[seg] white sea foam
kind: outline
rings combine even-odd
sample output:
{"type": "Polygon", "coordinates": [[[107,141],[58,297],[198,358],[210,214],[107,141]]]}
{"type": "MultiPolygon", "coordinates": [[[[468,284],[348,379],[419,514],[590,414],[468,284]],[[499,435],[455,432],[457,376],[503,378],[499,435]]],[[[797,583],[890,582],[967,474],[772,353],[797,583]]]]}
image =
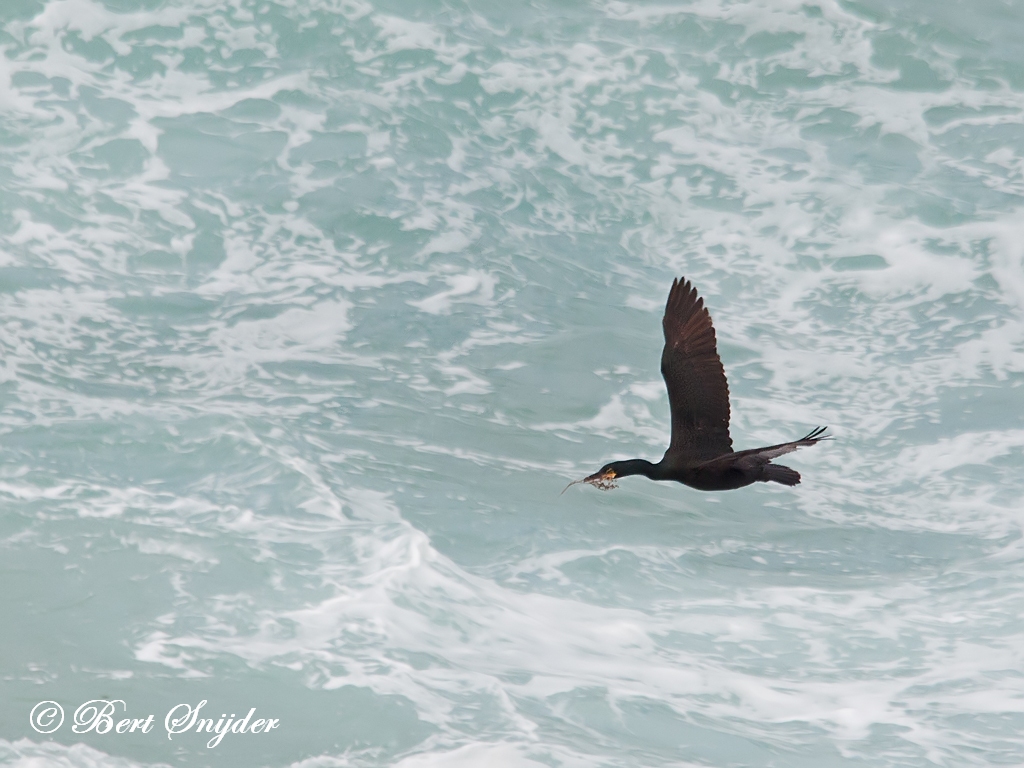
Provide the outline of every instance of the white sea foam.
{"type": "Polygon", "coordinates": [[[13,741],[0,740],[0,759],[4,759],[4,764],[13,768],[99,768],[109,766],[113,768],[134,768],[144,765],[157,768],[168,764],[150,764],[137,762],[103,752],[80,743],[69,747],[52,742],[36,743],[26,738],[13,741]]]}
{"type": "MultiPolygon", "coordinates": [[[[52,620],[83,627],[75,660],[62,645],[27,643],[4,648],[17,703],[45,688],[129,685],[139,698],[172,678],[225,686],[247,665],[262,696],[296,702],[294,716],[365,695],[326,734],[267,746],[266,764],[306,766],[623,765],[1005,763],[1020,761],[1022,558],[1020,382],[1024,369],[1021,106],[1012,61],[931,12],[797,1],[644,5],[608,1],[577,9],[442,6],[428,16],[349,1],[244,3],[204,0],[136,9],[88,0],[49,0],[32,16],[5,20],[0,92],[7,218],[0,222],[5,531],[4,558],[40,583],[3,606],[19,626],[52,620]],[[804,483],[712,497],[629,479],[613,494],[557,493],[568,480],[615,457],[658,456],[668,442],[668,403],[658,374],[659,314],[673,275],[693,278],[713,315],[731,391],[736,448],[781,441],[828,423],[838,439],[790,457],[804,483]],[[109,582],[114,561],[130,609],[101,614],[89,598],[52,598],[109,582]]],[[[63,746],[31,740],[0,741],[0,762],[13,765],[134,765],[106,744],[63,746]]],[[[1009,10],[998,34],[1012,38],[1021,21],[1009,10]]],[[[26,718],[9,702],[3,722],[26,718]]],[[[153,761],[179,759],[153,746],[153,761]]]]}

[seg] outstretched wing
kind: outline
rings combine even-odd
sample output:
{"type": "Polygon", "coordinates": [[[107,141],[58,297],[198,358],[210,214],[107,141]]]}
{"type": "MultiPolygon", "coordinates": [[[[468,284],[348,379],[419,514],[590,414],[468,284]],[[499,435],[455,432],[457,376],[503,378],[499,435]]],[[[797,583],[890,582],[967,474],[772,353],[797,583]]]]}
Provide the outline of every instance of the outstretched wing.
{"type": "Polygon", "coordinates": [[[797,450],[802,447],[812,446],[819,442],[832,439],[831,435],[825,434],[827,427],[817,427],[804,437],[798,440],[776,445],[753,449],[749,449],[737,452],[730,457],[733,462],[740,466],[753,466],[757,464],[766,464],[778,457],[797,450]]]}
{"type": "Polygon", "coordinates": [[[727,381],[716,347],[716,338],[710,314],[689,281],[674,280],[668,299],[663,324],[666,343],[662,355],[661,370],[667,386],[671,412],[671,442],[665,458],[674,464],[693,465],[733,452],[729,430],[730,407],[727,381]]]}

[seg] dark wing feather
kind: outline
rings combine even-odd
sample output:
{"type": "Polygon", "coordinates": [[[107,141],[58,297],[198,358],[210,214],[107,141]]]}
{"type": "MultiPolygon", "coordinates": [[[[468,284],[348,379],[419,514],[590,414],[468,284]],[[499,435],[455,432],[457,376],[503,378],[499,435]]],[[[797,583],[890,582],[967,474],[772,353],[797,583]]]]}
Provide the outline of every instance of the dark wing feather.
{"type": "Polygon", "coordinates": [[[710,314],[689,281],[674,280],[668,299],[663,324],[666,343],[663,351],[661,368],[667,387],[671,410],[672,428],[671,442],[664,459],[678,465],[694,465],[732,452],[732,443],[729,433],[730,408],[728,386],[724,370],[716,349],[716,338],[710,314]]]}
{"type": "Polygon", "coordinates": [[[766,447],[745,450],[734,453],[730,458],[733,463],[739,466],[753,467],[757,464],[766,464],[778,457],[797,450],[802,447],[812,446],[819,442],[832,439],[832,436],[825,434],[827,427],[817,427],[804,437],[798,440],[766,447]]]}

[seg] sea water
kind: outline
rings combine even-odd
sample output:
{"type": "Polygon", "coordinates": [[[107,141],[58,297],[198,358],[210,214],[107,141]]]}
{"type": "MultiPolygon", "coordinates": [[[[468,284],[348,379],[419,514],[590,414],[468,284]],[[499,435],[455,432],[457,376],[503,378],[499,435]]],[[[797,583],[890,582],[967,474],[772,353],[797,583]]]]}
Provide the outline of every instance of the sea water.
{"type": "Polygon", "coordinates": [[[21,768],[168,765],[337,767],[948,766],[1024,765],[1024,5],[1000,0],[795,0],[622,2],[618,0],[3,0],[0,21],[0,764],[21,768]],[[828,424],[835,440],[784,458],[804,480],[713,495],[633,477],[611,492],[564,485],[619,457],[659,458],[669,439],[668,404],[659,370],[663,300],[675,276],[691,278],[710,307],[731,392],[734,446],[776,444],[828,424]]]}

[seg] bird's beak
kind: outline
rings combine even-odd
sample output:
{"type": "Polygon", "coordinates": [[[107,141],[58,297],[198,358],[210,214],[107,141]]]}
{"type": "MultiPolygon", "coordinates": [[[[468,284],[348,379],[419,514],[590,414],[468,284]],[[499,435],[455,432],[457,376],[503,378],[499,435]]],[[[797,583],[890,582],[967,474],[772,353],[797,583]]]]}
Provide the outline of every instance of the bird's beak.
{"type": "Polygon", "coordinates": [[[582,479],[571,482],[561,493],[563,494],[570,487],[576,484],[583,483],[588,483],[602,490],[609,490],[616,487],[614,481],[617,476],[613,469],[608,471],[596,473],[582,479]]]}

